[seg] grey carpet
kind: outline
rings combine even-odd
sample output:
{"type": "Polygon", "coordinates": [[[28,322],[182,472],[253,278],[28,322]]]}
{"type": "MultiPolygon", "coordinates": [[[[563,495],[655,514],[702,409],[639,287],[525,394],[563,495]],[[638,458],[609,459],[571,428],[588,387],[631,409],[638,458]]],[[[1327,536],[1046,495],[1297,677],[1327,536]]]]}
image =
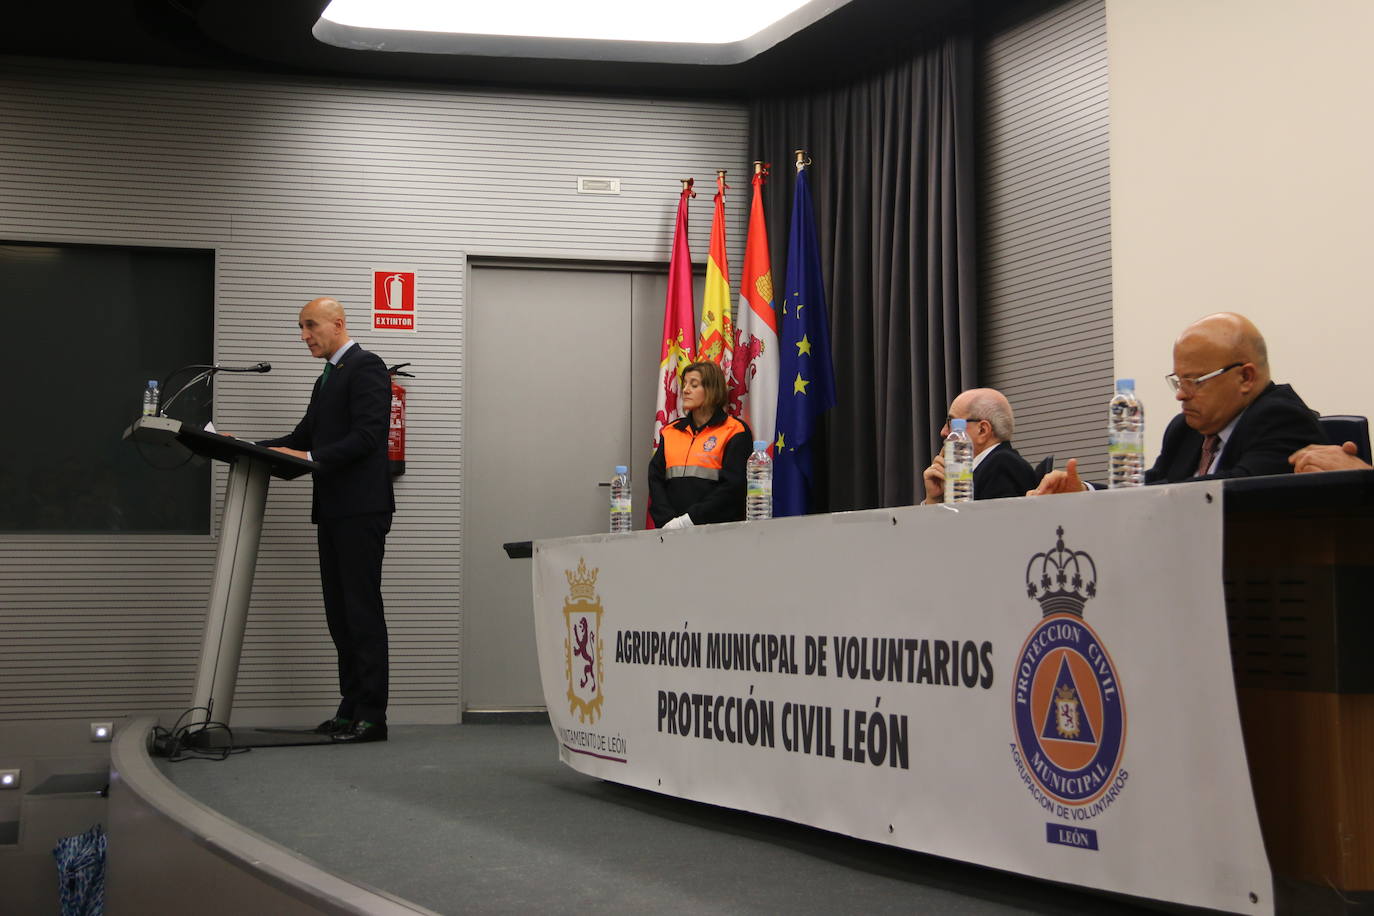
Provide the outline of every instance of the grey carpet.
{"type": "Polygon", "coordinates": [[[585,777],[559,763],[553,734],[548,725],[393,726],[389,742],[349,747],[260,748],[222,762],[188,761],[160,766],[180,789],[245,826],[336,872],[444,913],[634,913],[737,914],[774,913],[1061,914],[1145,912],[1125,903],[1007,874],[872,844],[764,817],[674,799],[585,777]]]}

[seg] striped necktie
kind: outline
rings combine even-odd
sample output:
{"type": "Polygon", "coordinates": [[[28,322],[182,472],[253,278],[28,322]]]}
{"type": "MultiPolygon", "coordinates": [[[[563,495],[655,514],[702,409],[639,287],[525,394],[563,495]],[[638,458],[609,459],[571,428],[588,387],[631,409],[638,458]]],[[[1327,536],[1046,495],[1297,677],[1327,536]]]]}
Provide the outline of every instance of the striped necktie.
{"type": "Polygon", "coordinates": [[[1194,476],[1203,476],[1208,474],[1221,442],[1219,435],[1211,433],[1204,438],[1199,466],[1194,476]]]}

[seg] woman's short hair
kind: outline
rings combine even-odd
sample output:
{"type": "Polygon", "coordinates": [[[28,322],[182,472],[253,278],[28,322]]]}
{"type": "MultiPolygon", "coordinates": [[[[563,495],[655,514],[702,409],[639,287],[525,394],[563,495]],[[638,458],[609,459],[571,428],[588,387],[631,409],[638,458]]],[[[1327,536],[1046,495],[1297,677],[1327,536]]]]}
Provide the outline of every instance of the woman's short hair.
{"type": "Polygon", "coordinates": [[[713,361],[705,360],[692,363],[683,370],[682,376],[684,380],[688,373],[695,372],[699,375],[702,386],[705,390],[709,405],[712,409],[723,408],[728,396],[725,376],[719,365],[713,361]]]}

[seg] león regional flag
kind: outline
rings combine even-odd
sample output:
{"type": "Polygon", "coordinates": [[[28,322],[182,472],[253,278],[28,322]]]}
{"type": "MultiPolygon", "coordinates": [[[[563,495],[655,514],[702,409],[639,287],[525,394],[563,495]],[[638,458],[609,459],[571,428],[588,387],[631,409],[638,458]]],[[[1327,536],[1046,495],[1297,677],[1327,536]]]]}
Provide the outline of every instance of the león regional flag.
{"type": "Polygon", "coordinates": [[[678,208],[668,276],[668,283],[658,377],[657,399],[652,446],[657,450],[662,427],[683,416],[679,406],[681,371],[693,361],[694,310],[691,257],[687,239],[688,199],[694,195],[691,179],[684,179],[678,208]]]}
{"type": "Polygon", "coordinates": [[[752,200],[740,290],[736,336],[737,341],[731,366],[730,385],[730,412],[744,420],[754,434],[755,439],[767,442],[772,454],[776,427],[779,368],[778,336],[767,231],[762,200],[762,189],[767,177],[767,167],[761,162],[755,162],[752,200]]]}

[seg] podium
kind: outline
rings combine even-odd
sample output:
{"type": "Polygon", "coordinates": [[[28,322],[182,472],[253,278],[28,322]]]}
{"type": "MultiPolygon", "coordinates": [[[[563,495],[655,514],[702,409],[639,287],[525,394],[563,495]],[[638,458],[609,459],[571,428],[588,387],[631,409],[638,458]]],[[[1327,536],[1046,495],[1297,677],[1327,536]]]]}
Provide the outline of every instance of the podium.
{"type": "Polygon", "coordinates": [[[1337,912],[1374,903],[1374,667],[1367,660],[1374,633],[1370,603],[1374,579],[1374,471],[1346,471],[1233,480],[1225,482],[1225,595],[1237,698],[1261,828],[1280,893],[1293,901],[1292,912],[1337,912]]]}
{"type": "MultiPolygon", "coordinates": [[[[230,465],[221,528],[192,703],[185,730],[189,746],[212,747],[228,745],[230,736],[222,729],[206,730],[209,723],[229,723],[235,687],[262,529],[269,478],[293,479],[318,469],[318,464],[281,453],[254,443],[199,429],[172,418],[143,416],[125,430],[122,438],[147,446],[180,449],[230,465]]],[[[329,737],[295,730],[239,730],[233,734],[233,746],[330,743],[329,737]]]]}

